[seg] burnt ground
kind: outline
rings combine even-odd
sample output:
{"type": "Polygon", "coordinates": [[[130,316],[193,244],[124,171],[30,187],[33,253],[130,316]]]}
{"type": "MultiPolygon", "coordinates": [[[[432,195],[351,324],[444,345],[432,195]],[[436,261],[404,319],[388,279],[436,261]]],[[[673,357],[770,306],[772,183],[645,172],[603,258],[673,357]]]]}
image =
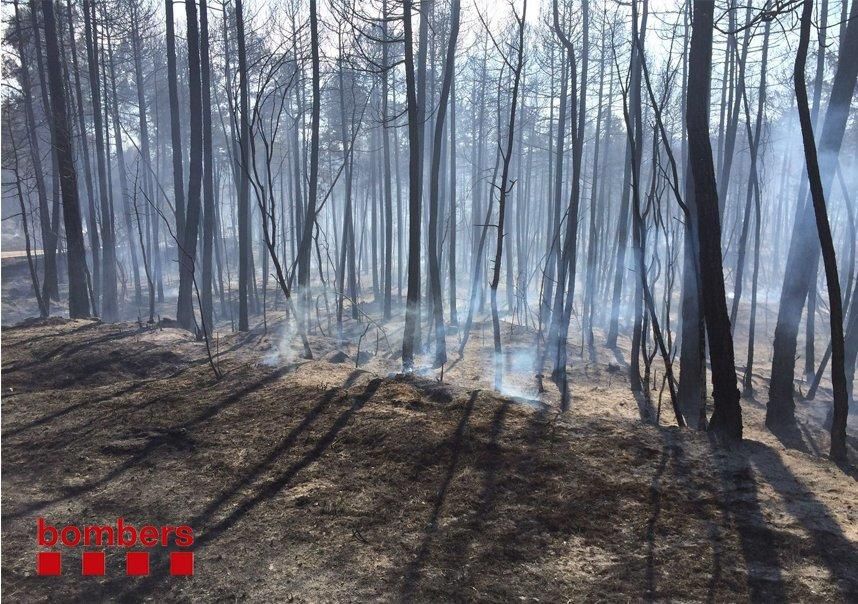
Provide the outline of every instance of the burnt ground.
{"type": "MultiPolygon", "coordinates": [[[[762,428],[763,402],[744,400],[746,441],[733,451],[717,447],[706,435],[669,426],[665,409],[658,425],[645,423],[618,366],[623,351],[588,362],[573,358],[572,411],[561,416],[551,391],[537,401],[531,378],[516,378],[515,333],[509,331],[511,397],[491,392],[487,343],[475,335],[463,360],[453,362],[442,385],[435,375],[402,377],[391,374],[398,362],[370,332],[359,355],[353,344],[340,352],[328,337],[313,339],[317,361],[304,361],[272,329],[217,338],[222,380],[215,380],[200,343],[178,329],[55,319],[3,329],[2,390],[2,590],[10,601],[38,601],[74,599],[314,601],[531,601],[748,600],[857,601],[858,593],[858,501],[854,466],[838,467],[823,457],[828,445],[816,408],[802,406],[801,435],[780,441],[762,428]],[[108,577],[80,577],[79,549],[66,553],[63,577],[35,576],[36,520],[40,515],[54,525],[107,523],[121,516],[130,524],[192,525],[195,535],[196,576],[173,579],[157,555],[149,578],[124,577],[122,551],[108,547],[108,577]]],[[[521,355],[534,340],[521,338],[521,355]]]]}

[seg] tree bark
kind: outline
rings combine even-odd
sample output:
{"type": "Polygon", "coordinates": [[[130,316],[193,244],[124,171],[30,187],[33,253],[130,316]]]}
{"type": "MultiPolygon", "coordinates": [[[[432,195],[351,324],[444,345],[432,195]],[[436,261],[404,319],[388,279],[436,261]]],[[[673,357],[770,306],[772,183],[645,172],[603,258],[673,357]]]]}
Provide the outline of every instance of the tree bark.
{"type": "Polygon", "coordinates": [[[203,241],[201,309],[203,325],[209,330],[213,329],[213,319],[212,284],[213,278],[213,254],[215,219],[214,190],[214,161],[212,137],[211,90],[211,72],[207,0],[200,0],[200,44],[202,103],[203,170],[203,241]]]}
{"type": "Polygon", "coordinates": [[[406,83],[407,99],[409,154],[409,210],[408,255],[406,306],[402,356],[404,372],[413,372],[416,333],[419,321],[420,303],[420,267],[421,177],[420,164],[421,160],[420,137],[421,121],[416,87],[413,51],[412,14],[412,0],[403,0],[403,9],[406,83]]]}
{"type": "Polygon", "coordinates": [[[189,91],[190,147],[186,224],[184,231],[176,231],[179,249],[179,286],[177,310],[177,320],[180,326],[192,332],[195,326],[194,305],[194,286],[197,243],[201,211],[201,196],[203,161],[202,97],[200,55],[200,42],[196,0],[185,0],[186,14],[189,91]]]}
{"type": "Polygon", "coordinates": [[[132,226],[132,213],[129,201],[130,196],[121,133],[115,68],[111,36],[108,36],[108,62],[110,70],[111,94],[111,108],[117,167],[120,183],[120,193],[122,197],[122,206],[130,256],[135,295],[135,304],[139,311],[142,304],[142,289],[140,279],[140,273],[133,227],[132,226]]]}
{"type": "Polygon", "coordinates": [[[87,209],[86,216],[87,232],[90,243],[90,251],[92,256],[91,273],[92,280],[91,289],[93,312],[97,315],[97,299],[101,289],[101,273],[100,242],[95,205],[95,193],[93,189],[92,175],[87,130],[83,102],[83,96],[77,54],[77,48],[73,17],[72,2],[67,2],[67,16],[69,29],[72,60],[72,71],[74,75],[74,82],[79,132],[80,148],[83,159],[85,184],[87,195],[87,209]]]}
{"type": "Polygon", "coordinates": [[[503,164],[499,189],[498,206],[497,240],[495,254],[492,279],[490,283],[490,299],[492,314],[494,353],[495,381],[495,388],[500,389],[502,385],[503,363],[500,326],[497,302],[497,292],[500,276],[503,249],[504,223],[507,197],[514,183],[507,184],[509,179],[509,173],[515,136],[515,127],[519,88],[524,61],[524,48],[527,0],[523,0],[522,15],[515,15],[518,27],[517,61],[513,71],[513,82],[511,104],[506,139],[506,150],[502,154],[503,164]]]}
{"type": "Polygon", "coordinates": [[[42,0],[42,7],[45,29],[45,41],[52,113],[51,128],[51,140],[57,154],[67,246],[69,286],[69,318],[83,318],[89,316],[89,302],[86,284],[86,263],[78,196],[77,177],[73,160],[73,151],[66,109],[65,88],[62,76],[53,2],[49,0],[42,0]]]}
{"type": "MultiPolygon", "coordinates": [[[[320,82],[320,63],[317,0],[310,0],[310,16],[312,79],[311,136],[310,145],[310,160],[307,210],[304,220],[302,236],[300,240],[298,269],[299,299],[304,301],[299,306],[299,312],[304,313],[309,311],[310,294],[309,290],[310,280],[310,266],[313,228],[316,220],[318,188],[320,108],[321,99],[320,82]]],[[[298,320],[304,320],[300,316],[298,320]]]]}
{"type": "Polygon", "coordinates": [[[712,371],[714,410],[708,429],[722,437],[739,440],[742,436],[742,423],[739,392],[736,386],[735,361],[724,287],[720,219],[712,153],[709,137],[708,103],[710,84],[714,4],[706,0],[695,0],[689,63],[689,89],[696,92],[688,98],[686,120],[688,132],[689,154],[694,182],[698,224],[707,226],[699,232],[699,258],[703,298],[704,316],[707,330],[712,371]]]}
{"type": "Polygon", "coordinates": [[[382,128],[381,132],[383,148],[383,162],[384,212],[385,216],[384,227],[384,238],[386,255],[384,259],[383,290],[383,320],[390,320],[392,312],[392,268],[394,255],[393,251],[393,212],[390,139],[388,130],[389,108],[389,74],[388,25],[387,21],[388,13],[388,0],[383,0],[382,47],[382,93],[381,106],[382,128]]]}
{"type": "Polygon", "coordinates": [[[455,55],[458,38],[460,9],[460,0],[452,0],[450,22],[450,30],[446,55],[444,61],[441,92],[435,121],[430,178],[430,187],[428,237],[429,274],[435,336],[435,348],[434,367],[441,367],[447,362],[446,343],[446,330],[443,311],[443,297],[440,272],[438,243],[439,225],[439,196],[441,176],[441,153],[444,143],[445,121],[455,63],[455,55]]]}
{"type": "MultiPolygon", "coordinates": [[[[250,264],[251,243],[250,224],[249,190],[250,186],[248,169],[249,165],[249,140],[250,136],[249,123],[247,63],[245,44],[243,9],[243,0],[236,0],[235,9],[236,13],[240,104],[239,111],[240,115],[239,132],[238,209],[239,283],[239,331],[249,331],[248,309],[249,283],[251,277],[250,264]]],[[[311,6],[315,9],[315,0],[311,0],[311,6]]],[[[307,252],[307,264],[309,264],[309,246],[307,252]]],[[[310,16],[313,21],[315,16],[310,16]]]]}
{"type": "MultiPolygon", "coordinates": [[[[177,76],[173,7],[174,0],[165,0],[166,29],[167,72],[170,115],[170,124],[172,151],[173,178],[176,221],[176,231],[180,241],[185,229],[185,201],[183,180],[184,176],[183,164],[181,130],[180,123],[181,118],[179,106],[177,76]]],[[[179,263],[182,263],[181,253],[179,249],[179,263]]]]}
{"type": "MultiPolygon", "coordinates": [[[[36,183],[42,241],[49,241],[51,235],[50,214],[48,206],[44,172],[41,153],[39,146],[32,95],[33,88],[30,77],[27,57],[25,49],[18,2],[14,1],[16,36],[20,63],[21,89],[23,97],[31,159],[36,183]]],[[[52,258],[45,254],[45,273],[41,296],[45,303],[48,314],[50,310],[50,283],[57,280],[55,262],[52,268],[49,264],[52,258]],[[49,274],[53,270],[55,276],[51,279],[49,274]]]]}
{"type": "Polygon", "coordinates": [[[95,5],[89,0],[84,0],[84,5],[91,94],[93,108],[93,121],[96,138],[96,153],[100,196],[103,254],[102,309],[102,318],[106,321],[115,321],[117,317],[117,273],[113,218],[112,201],[107,182],[107,172],[105,152],[105,132],[102,119],[99,70],[97,53],[98,45],[98,32],[95,14],[95,5]]]}
{"type": "Polygon", "coordinates": [[[794,68],[794,82],[808,176],[816,224],[822,255],[827,284],[830,310],[830,321],[832,352],[831,359],[831,372],[834,412],[831,433],[830,457],[841,462],[846,459],[846,427],[848,408],[848,397],[845,373],[845,353],[842,300],[835,253],[825,202],[825,198],[811,119],[805,80],[805,72],[813,6],[812,0],[804,0],[801,20],[801,35],[794,68]]]}
{"type": "MultiPolygon", "coordinates": [[[[47,300],[59,300],[58,279],[58,272],[56,256],[58,241],[58,222],[59,200],[58,161],[55,149],[51,149],[50,154],[53,171],[52,194],[53,199],[51,211],[45,199],[44,208],[40,207],[40,221],[42,229],[42,244],[44,251],[43,298],[47,300]]],[[[35,0],[30,1],[30,12],[34,51],[36,59],[36,69],[40,84],[43,110],[49,123],[51,118],[50,111],[51,100],[48,95],[48,86],[45,81],[46,72],[42,56],[42,46],[37,7],[35,0]]],[[[38,143],[36,147],[38,153],[38,143]]]]}
{"type": "MultiPolygon", "coordinates": [[[[812,201],[800,197],[801,208],[797,214],[791,238],[781,294],[774,340],[771,378],[765,423],[772,428],[795,428],[794,379],[798,329],[805,301],[814,281],[815,267],[820,251],[813,236],[814,212],[812,201]]],[[[819,138],[819,167],[823,190],[831,184],[849,116],[850,104],[858,75],[858,62],[854,59],[858,54],[858,2],[853,2],[850,12],[850,19],[841,41],[837,70],[833,79],[829,101],[819,138]]]]}

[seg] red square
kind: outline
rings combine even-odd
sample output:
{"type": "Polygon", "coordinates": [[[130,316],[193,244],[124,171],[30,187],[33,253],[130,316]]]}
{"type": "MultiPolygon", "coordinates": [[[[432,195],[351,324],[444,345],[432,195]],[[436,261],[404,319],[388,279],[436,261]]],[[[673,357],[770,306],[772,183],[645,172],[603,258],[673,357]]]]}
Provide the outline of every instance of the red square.
{"type": "Polygon", "coordinates": [[[82,574],[85,576],[105,576],[105,556],[104,552],[84,552],[82,558],[82,574]]]}
{"type": "Polygon", "coordinates": [[[194,573],[194,556],[193,552],[178,551],[180,552],[170,552],[170,574],[173,576],[192,576],[194,573]]]}
{"type": "Polygon", "coordinates": [[[126,552],[126,575],[131,576],[145,576],[149,575],[150,569],[150,561],[148,552],[126,552]]]}
{"type": "Polygon", "coordinates": [[[39,552],[37,555],[37,574],[40,576],[57,576],[61,575],[61,554],[58,552],[39,552]]]}

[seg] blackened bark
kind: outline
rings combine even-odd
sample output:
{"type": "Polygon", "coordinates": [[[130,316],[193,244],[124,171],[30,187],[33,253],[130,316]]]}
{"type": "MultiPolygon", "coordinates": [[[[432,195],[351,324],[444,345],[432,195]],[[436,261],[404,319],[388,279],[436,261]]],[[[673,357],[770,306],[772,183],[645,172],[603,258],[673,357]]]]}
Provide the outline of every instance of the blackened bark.
{"type": "Polygon", "coordinates": [[[79,133],[80,149],[83,161],[85,183],[87,195],[87,209],[86,216],[87,232],[90,243],[90,252],[92,256],[91,271],[92,280],[91,289],[93,312],[97,315],[97,298],[100,294],[101,284],[101,273],[100,242],[95,205],[95,193],[93,189],[92,173],[87,132],[86,127],[80,71],[78,64],[76,39],[73,16],[72,3],[67,2],[67,16],[70,35],[70,41],[72,61],[72,72],[74,76],[74,82],[79,133]]]}
{"type": "Polygon", "coordinates": [[[632,151],[631,176],[632,250],[635,260],[636,274],[633,302],[634,319],[630,353],[629,374],[630,387],[633,392],[641,392],[644,388],[640,372],[641,345],[646,333],[643,323],[644,284],[646,277],[644,266],[644,231],[640,209],[640,189],[639,182],[643,151],[642,111],[640,85],[640,72],[644,60],[642,39],[644,35],[647,15],[647,2],[643,6],[644,10],[639,33],[637,19],[637,0],[632,2],[632,36],[635,46],[630,67],[633,73],[631,96],[631,114],[627,120],[627,130],[632,151]]]}
{"type": "MultiPolygon", "coordinates": [[[[761,79],[758,96],[757,114],[752,147],[752,177],[748,187],[752,189],[754,208],[754,243],[751,300],[748,341],[748,350],[745,371],[743,377],[743,393],[749,396],[753,394],[753,386],[752,379],[754,359],[754,343],[756,328],[756,318],[761,240],[761,194],[759,176],[757,169],[757,156],[762,130],[762,120],[764,111],[766,95],[766,75],[770,26],[770,22],[766,21],[763,43],[763,53],[761,65],[761,79]]],[[[738,305],[738,300],[741,294],[741,278],[737,276],[737,291],[734,297],[734,304],[738,305]]],[[[751,139],[750,125],[748,125],[748,134],[751,139]]],[[[747,99],[744,99],[747,114],[747,99]]]]}
{"type": "Polygon", "coordinates": [[[10,126],[6,131],[11,141],[11,146],[13,150],[14,164],[12,171],[15,178],[15,186],[21,214],[22,226],[25,244],[25,252],[33,290],[39,310],[41,319],[49,317],[49,310],[47,302],[42,296],[35,262],[32,251],[28,220],[28,210],[25,203],[25,196],[21,184],[21,175],[19,167],[19,162],[18,149],[14,139],[14,131],[10,126]]]}
{"type": "MultiPolygon", "coordinates": [[[[542,318],[547,322],[552,316],[551,312],[557,269],[559,261],[559,250],[561,231],[560,208],[562,204],[564,154],[565,148],[566,120],[568,104],[568,96],[569,76],[566,68],[571,68],[574,74],[574,65],[569,65],[568,52],[563,52],[561,62],[561,79],[557,128],[557,136],[554,142],[555,163],[553,174],[553,215],[550,221],[551,227],[549,246],[546,261],[545,282],[540,313],[542,318]]],[[[546,349],[546,355],[552,346],[548,345],[546,349]]],[[[555,28],[559,28],[559,18],[555,28]]],[[[558,282],[558,287],[563,286],[558,282]]]]}
{"type": "Polygon", "coordinates": [[[189,86],[190,151],[189,164],[189,173],[186,222],[184,231],[177,231],[179,250],[179,286],[177,312],[177,320],[180,326],[193,332],[195,322],[194,311],[194,279],[198,233],[200,225],[203,148],[202,108],[199,33],[196,0],[185,0],[186,13],[189,86]]]}
{"type": "MultiPolygon", "coordinates": [[[[600,148],[602,137],[602,124],[604,116],[603,98],[605,66],[607,57],[607,47],[603,46],[600,59],[599,72],[599,85],[597,99],[597,117],[596,121],[591,184],[586,264],[584,306],[583,316],[584,322],[584,339],[589,352],[591,361],[596,361],[593,327],[593,319],[594,293],[596,282],[596,261],[597,241],[600,237],[597,228],[597,200],[600,148]]],[[[602,39],[605,39],[606,22],[603,22],[602,33],[602,39]]]]}
{"type": "Polygon", "coordinates": [[[509,172],[515,136],[515,127],[518,96],[524,60],[524,47],[527,1],[524,0],[522,12],[520,16],[516,14],[515,18],[518,24],[517,62],[513,70],[513,85],[510,112],[506,137],[506,149],[502,154],[503,164],[499,189],[498,208],[497,239],[493,270],[493,275],[490,285],[490,299],[492,314],[494,351],[495,382],[495,388],[499,390],[502,384],[503,366],[500,325],[497,302],[497,291],[499,282],[503,248],[504,224],[507,197],[514,183],[509,183],[509,172]]]}
{"type": "Polygon", "coordinates": [[[383,0],[383,15],[385,19],[382,24],[382,63],[384,71],[382,75],[382,103],[381,107],[382,121],[383,166],[384,208],[384,242],[385,253],[383,275],[383,318],[388,321],[391,317],[392,293],[393,235],[393,214],[391,164],[390,139],[388,131],[389,106],[389,74],[388,63],[389,59],[388,38],[388,26],[387,22],[388,10],[387,0],[383,0]]]}
{"type": "MultiPolygon", "coordinates": [[[[249,112],[247,67],[242,0],[236,0],[235,9],[236,13],[240,104],[239,145],[238,171],[239,175],[238,190],[238,230],[239,264],[239,331],[249,330],[248,307],[248,295],[250,275],[250,242],[249,173],[249,112]]],[[[307,264],[309,264],[309,243],[308,241],[307,264]]],[[[311,0],[311,6],[314,10],[314,0],[311,0]]],[[[311,15],[311,23],[316,18],[311,15]]]]}
{"type": "MultiPolygon", "coordinates": [[[[816,264],[820,249],[813,234],[814,215],[813,204],[802,197],[798,201],[802,205],[796,217],[789,249],[781,294],[774,340],[771,379],[766,417],[767,426],[777,428],[795,426],[794,379],[798,329],[806,297],[814,282],[816,264]]],[[[858,16],[858,2],[853,2],[850,12],[850,19],[841,41],[837,70],[833,79],[829,101],[819,138],[820,175],[824,189],[829,185],[834,174],[848,119],[850,104],[858,75],[858,16]]]]}
{"type": "Polygon", "coordinates": [[[403,0],[404,44],[407,100],[409,155],[409,210],[408,255],[406,308],[403,342],[403,371],[408,372],[413,371],[416,332],[419,321],[420,303],[420,239],[421,177],[420,164],[421,160],[420,137],[421,122],[419,116],[413,53],[412,0],[403,0]]]}
{"type": "Polygon", "coordinates": [[[99,89],[98,40],[98,27],[95,15],[95,5],[89,0],[85,0],[83,5],[85,14],[87,45],[94,129],[96,137],[96,153],[100,196],[103,257],[102,306],[101,310],[103,319],[107,321],[114,321],[117,317],[117,273],[113,221],[112,199],[108,188],[105,149],[105,132],[102,119],[101,94],[99,89]]]}
{"type": "MultiPolygon", "coordinates": [[[[18,3],[14,1],[16,36],[18,44],[19,59],[21,63],[20,69],[21,89],[23,97],[30,151],[37,192],[41,232],[43,241],[48,241],[51,235],[50,214],[48,206],[45,179],[38,139],[32,95],[32,87],[25,48],[18,3]]],[[[49,265],[50,258],[46,255],[45,277],[41,297],[45,300],[48,313],[50,308],[50,271],[56,272],[55,263],[52,269],[49,265]]],[[[56,281],[55,275],[52,281],[56,281]]]]}
{"type": "MultiPolygon", "coordinates": [[[[357,314],[355,252],[355,238],[353,202],[353,168],[350,138],[351,131],[354,126],[347,118],[345,99],[344,59],[342,40],[340,40],[340,56],[338,62],[338,71],[340,122],[340,136],[345,176],[345,196],[342,220],[342,235],[340,243],[337,277],[336,307],[338,336],[342,337],[342,327],[344,307],[344,301],[346,297],[346,276],[348,272],[349,296],[352,312],[356,318],[357,314]]],[[[352,105],[354,100],[352,93],[352,105]]]]}
{"type": "Polygon", "coordinates": [[[210,331],[213,325],[212,283],[213,277],[213,254],[215,219],[214,190],[214,160],[212,140],[211,87],[210,81],[211,75],[207,0],[200,0],[200,46],[202,101],[203,170],[203,241],[201,309],[203,323],[210,331]]]}
{"type": "MultiPolygon", "coordinates": [[[[165,0],[166,29],[167,72],[170,115],[170,121],[174,194],[176,221],[176,230],[180,240],[185,229],[185,201],[183,180],[184,176],[183,168],[182,145],[178,93],[173,6],[174,0],[165,0]]],[[[180,250],[178,262],[182,262],[180,250]]]]}
{"type": "Polygon", "coordinates": [[[719,435],[731,439],[742,439],[742,423],[739,393],[737,389],[733,345],[726,303],[721,246],[721,230],[712,151],[709,137],[708,102],[710,86],[714,4],[706,0],[695,0],[689,63],[689,89],[697,92],[688,99],[686,120],[688,132],[689,154],[694,182],[698,224],[707,226],[699,231],[699,258],[703,298],[704,316],[707,330],[712,373],[714,410],[709,429],[719,435]]]}
{"type": "Polygon", "coordinates": [[[57,154],[67,245],[69,288],[69,314],[71,318],[81,318],[89,316],[89,302],[86,284],[86,262],[78,195],[77,178],[73,158],[73,154],[60,61],[53,2],[49,0],[42,0],[42,12],[44,20],[48,78],[50,90],[52,116],[51,125],[51,140],[57,154]]]}
{"type": "Polygon", "coordinates": [[[128,188],[128,182],[122,141],[116,80],[116,71],[111,37],[108,35],[108,63],[110,71],[111,95],[111,109],[115,146],[117,169],[119,175],[122,206],[129,250],[135,294],[135,305],[139,309],[142,304],[142,289],[140,279],[140,273],[132,219],[131,207],[129,203],[130,194],[128,188]]]}
{"type": "MultiPolygon", "coordinates": [[[[55,149],[50,149],[50,155],[53,169],[52,206],[50,212],[46,200],[43,209],[40,207],[40,219],[42,228],[44,255],[44,268],[42,297],[47,300],[59,300],[58,281],[58,272],[56,256],[58,240],[58,220],[59,200],[58,162],[55,149]]],[[[48,87],[45,81],[46,76],[45,67],[42,55],[42,46],[37,7],[35,0],[30,1],[30,12],[34,52],[36,60],[36,69],[40,84],[43,110],[50,121],[50,106],[51,102],[48,95],[48,87]]],[[[25,61],[23,53],[21,59],[25,61]]]]}
{"type": "Polygon", "coordinates": [[[316,219],[319,171],[319,138],[321,94],[320,87],[320,65],[317,0],[310,0],[310,14],[312,87],[310,158],[307,210],[304,220],[303,229],[299,247],[298,269],[299,297],[304,302],[300,306],[301,312],[308,312],[310,296],[309,292],[311,249],[313,241],[312,234],[316,219]]]}
{"type": "Polygon", "coordinates": [[[450,119],[450,155],[449,192],[450,204],[449,235],[450,239],[448,256],[450,281],[449,290],[450,324],[456,326],[458,325],[457,298],[457,218],[457,180],[456,117],[456,75],[454,69],[452,74],[450,108],[451,112],[450,119]]]}
{"type": "Polygon", "coordinates": [[[444,61],[442,85],[437,113],[435,121],[430,178],[430,187],[428,237],[429,275],[435,337],[435,352],[434,367],[441,367],[447,362],[446,343],[446,331],[443,313],[443,297],[440,272],[438,243],[439,221],[439,196],[441,176],[441,152],[444,145],[444,137],[445,121],[453,74],[455,67],[455,55],[459,28],[460,0],[452,0],[450,21],[451,25],[446,56],[444,61]]]}
{"type": "Polygon", "coordinates": [[[842,300],[835,253],[825,202],[825,198],[811,119],[805,80],[805,72],[813,6],[812,0],[804,0],[801,22],[801,35],[794,68],[794,82],[808,176],[817,230],[821,249],[829,296],[831,340],[832,347],[831,366],[834,413],[831,431],[830,457],[843,461],[846,457],[846,426],[848,409],[847,388],[845,373],[845,353],[842,300]]]}

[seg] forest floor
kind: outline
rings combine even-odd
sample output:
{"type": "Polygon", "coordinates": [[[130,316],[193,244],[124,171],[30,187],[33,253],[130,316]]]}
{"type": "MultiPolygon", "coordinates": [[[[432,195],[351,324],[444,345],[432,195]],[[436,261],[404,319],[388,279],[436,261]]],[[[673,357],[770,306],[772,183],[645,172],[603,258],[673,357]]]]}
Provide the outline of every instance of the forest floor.
{"type": "MultiPolygon", "coordinates": [[[[628,350],[602,351],[585,361],[570,346],[572,410],[560,415],[556,389],[538,395],[533,374],[534,334],[504,323],[507,374],[503,394],[492,391],[491,324],[477,324],[462,360],[454,350],[458,335],[449,335],[450,361],[441,384],[438,371],[401,377],[394,325],[384,333],[366,330],[360,354],[355,343],[364,329],[353,325],[348,346],[318,333],[310,339],[317,361],[300,359],[297,338],[271,315],[266,329],[217,337],[219,380],[215,380],[202,344],[177,328],[52,319],[3,328],[2,389],[2,590],[9,600],[101,599],[308,601],[418,600],[423,601],[596,601],[681,600],[858,601],[858,456],[855,424],[850,424],[850,465],[837,466],[825,458],[829,443],[821,422],[830,394],[799,405],[800,434],[784,443],[763,428],[764,398],[743,400],[745,442],[731,451],[719,447],[705,434],[673,427],[666,397],[658,425],[640,421],[650,403],[632,397],[624,371],[628,350]],[[154,551],[152,573],[146,578],[125,577],[121,548],[107,548],[107,577],[80,577],[80,548],[67,552],[61,577],[38,577],[35,570],[37,516],[55,526],[113,523],[118,516],[135,525],[189,525],[194,529],[195,576],[170,577],[163,552],[154,551]]],[[[764,375],[756,389],[765,392],[764,375]]]]}

